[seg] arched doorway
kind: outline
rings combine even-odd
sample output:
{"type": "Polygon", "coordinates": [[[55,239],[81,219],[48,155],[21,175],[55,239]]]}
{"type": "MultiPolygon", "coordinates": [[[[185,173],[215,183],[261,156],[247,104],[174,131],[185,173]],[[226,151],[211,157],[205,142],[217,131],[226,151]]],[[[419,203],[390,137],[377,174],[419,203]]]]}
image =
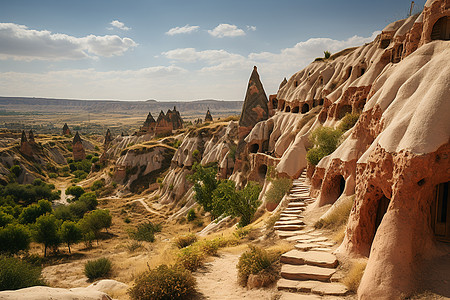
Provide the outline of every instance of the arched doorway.
{"type": "Polygon", "coordinates": [[[295,106],[292,110],[292,113],[299,113],[299,106],[295,106]]]}
{"type": "Polygon", "coordinates": [[[306,103],[304,103],[302,107],[301,112],[303,114],[307,113],[309,110],[309,105],[306,103]]]}
{"type": "Polygon", "coordinates": [[[437,239],[445,241],[450,241],[450,202],[449,195],[450,197],[449,188],[450,182],[446,182],[440,184],[436,186],[435,191],[435,199],[434,204],[432,210],[432,226],[434,230],[435,235],[437,239]]]}
{"type": "Polygon", "coordinates": [[[263,164],[264,165],[260,165],[258,169],[258,174],[260,179],[263,180],[264,180],[267,173],[267,165],[263,164]]]}
{"type": "Polygon", "coordinates": [[[259,145],[256,143],[251,145],[250,144],[249,151],[250,149],[250,153],[257,153],[259,149],[259,145]]]}
{"type": "Polygon", "coordinates": [[[291,110],[290,106],[286,106],[285,112],[290,112],[291,110]]]}
{"type": "Polygon", "coordinates": [[[437,20],[432,29],[431,36],[431,40],[450,40],[450,18],[448,15],[437,20]]]}

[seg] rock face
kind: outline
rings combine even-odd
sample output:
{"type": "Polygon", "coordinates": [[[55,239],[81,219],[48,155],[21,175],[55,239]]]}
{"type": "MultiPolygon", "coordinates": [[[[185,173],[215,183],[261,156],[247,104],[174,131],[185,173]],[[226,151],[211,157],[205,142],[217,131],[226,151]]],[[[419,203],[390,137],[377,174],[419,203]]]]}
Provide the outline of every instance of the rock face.
{"type": "Polygon", "coordinates": [[[77,131],[73,139],[72,145],[73,151],[73,157],[74,161],[77,161],[85,159],[86,156],[84,147],[82,141],[82,140],[78,132],[79,131],[77,131]]]}
{"type": "Polygon", "coordinates": [[[155,119],[153,117],[149,111],[149,113],[145,121],[144,122],[143,126],[140,129],[137,135],[150,134],[148,133],[153,134],[155,129],[156,123],[155,119]]]}
{"type": "Polygon", "coordinates": [[[121,182],[125,187],[133,192],[139,192],[147,188],[156,183],[156,180],[160,173],[169,168],[171,159],[174,153],[174,149],[170,147],[161,144],[159,145],[137,145],[130,148],[117,159],[116,163],[114,179],[117,182],[121,182]]]}
{"type": "Polygon", "coordinates": [[[183,121],[179,112],[179,110],[178,112],[175,105],[172,111],[169,109],[166,114],[167,119],[172,123],[172,130],[175,130],[183,128],[183,121]]]}
{"type": "Polygon", "coordinates": [[[162,134],[171,133],[173,129],[173,124],[171,120],[165,115],[163,111],[161,111],[157,119],[155,129],[155,134],[162,134]]]}
{"type": "MultiPolygon", "coordinates": [[[[247,147],[248,145],[245,141],[245,139],[252,129],[257,123],[268,119],[269,113],[268,100],[257,71],[257,67],[255,66],[250,77],[244,102],[239,121],[238,134],[239,140],[235,157],[235,177],[246,177],[249,169],[248,164],[247,154],[249,151],[247,147]],[[243,174],[237,174],[237,172],[241,173],[243,174]]],[[[241,183],[245,183],[247,179],[240,179],[241,183]]]]}
{"type": "Polygon", "coordinates": [[[210,112],[209,107],[208,109],[205,116],[205,122],[212,122],[213,120],[212,116],[210,112]]]}
{"type": "MultiPolygon", "coordinates": [[[[257,156],[267,137],[263,128],[278,116],[287,122],[287,115],[301,115],[303,120],[314,109],[319,110],[311,125],[303,127],[303,135],[297,134],[285,148],[273,146],[270,136],[267,149],[282,157],[275,167],[279,173],[284,168],[292,168],[294,161],[302,161],[308,146],[308,133],[317,126],[337,127],[347,112],[361,114],[355,126],[343,135],[343,143],[331,154],[323,158],[316,167],[309,165],[308,172],[312,186],[312,194],[317,196],[316,206],[332,204],[330,211],[336,209],[344,199],[354,195],[354,201],[347,227],[346,236],[338,251],[348,256],[367,256],[369,260],[358,293],[360,299],[396,299],[411,294],[418,285],[416,274],[420,274],[426,260],[438,257],[441,244],[437,241],[450,240],[450,216],[441,206],[448,201],[448,183],[450,179],[449,145],[450,125],[448,121],[450,85],[449,37],[444,34],[450,13],[450,0],[429,0],[421,14],[389,24],[373,42],[357,48],[347,49],[333,55],[327,60],[314,62],[303,70],[293,75],[279,90],[276,97],[271,97],[272,104],[277,103],[277,113],[267,121],[258,123],[246,139],[249,144],[256,144],[257,156]]],[[[299,164],[296,168],[305,167],[307,162],[299,164]]],[[[298,176],[290,171],[287,175],[298,176]]]]}
{"type": "MultiPolygon", "coordinates": [[[[22,131],[22,134],[20,144],[20,150],[23,154],[29,156],[30,158],[33,154],[33,152],[31,144],[27,139],[25,131],[22,131]]],[[[34,137],[33,140],[34,142],[34,137]]]]}
{"type": "Polygon", "coordinates": [[[62,134],[65,135],[71,135],[71,132],[67,124],[68,123],[65,123],[62,129],[62,134]]]}

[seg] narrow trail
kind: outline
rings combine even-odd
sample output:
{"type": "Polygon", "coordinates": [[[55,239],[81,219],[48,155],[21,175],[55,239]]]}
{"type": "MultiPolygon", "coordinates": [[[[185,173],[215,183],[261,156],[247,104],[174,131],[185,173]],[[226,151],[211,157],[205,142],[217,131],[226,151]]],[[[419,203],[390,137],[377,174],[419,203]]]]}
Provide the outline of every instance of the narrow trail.
{"type": "Polygon", "coordinates": [[[305,183],[306,177],[306,171],[304,171],[298,180],[294,180],[292,188],[289,193],[288,198],[290,202],[280,215],[280,220],[276,222],[274,227],[279,237],[295,243],[295,249],[283,254],[279,260],[282,264],[281,273],[281,278],[277,284],[278,290],[290,292],[283,294],[281,299],[322,299],[321,296],[327,297],[334,296],[333,299],[344,299],[348,292],[347,286],[337,282],[338,278],[334,277],[339,263],[336,257],[331,252],[335,242],[331,241],[313,228],[306,230],[306,225],[303,221],[302,213],[306,210],[306,207],[314,201],[309,195],[309,186],[305,183]]]}
{"type": "Polygon", "coordinates": [[[147,203],[143,200],[146,198],[140,198],[127,202],[130,203],[137,202],[141,203],[146,210],[151,213],[161,216],[166,216],[149,207],[147,203]]]}
{"type": "Polygon", "coordinates": [[[228,253],[226,252],[215,258],[210,262],[206,263],[204,267],[194,273],[197,283],[197,290],[203,295],[202,299],[227,300],[253,299],[266,300],[272,299],[276,293],[276,290],[272,289],[253,289],[249,290],[245,287],[240,286],[237,281],[237,271],[236,266],[241,253],[228,253]]]}

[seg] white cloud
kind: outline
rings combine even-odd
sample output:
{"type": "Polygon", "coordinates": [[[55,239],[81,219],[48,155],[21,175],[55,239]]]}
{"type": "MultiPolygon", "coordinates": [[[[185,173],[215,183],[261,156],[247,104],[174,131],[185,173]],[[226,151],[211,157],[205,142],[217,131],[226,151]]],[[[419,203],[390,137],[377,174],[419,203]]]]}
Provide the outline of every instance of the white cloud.
{"type": "Polygon", "coordinates": [[[212,36],[220,38],[227,37],[233,37],[242,36],[246,35],[244,31],[245,30],[239,29],[236,25],[226,24],[220,24],[212,30],[208,30],[208,33],[212,36]]]}
{"type": "Polygon", "coordinates": [[[247,31],[256,31],[256,26],[251,26],[247,25],[247,31]]]}
{"type": "Polygon", "coordinates": [[[174,61],[185,62],[190,62],[203,61],[209,64],[217,63],[228,60],[245,59],[244,57],[238,54],[230,53],[224,50],[210,50],[198,51],[194,48],[180,48],[161,53],[161,54],[174,61]]]}
{"type": "Polygon", "coordinates": [[[199,28],[199,26],[191,26],[188,24],[182,27],[175,27],[166,32],[166,34],[172,36],[178,34],[188,34],[194,32],[196,32],[199,28]]]}
{"type": "MultiPolygon", "coordinates": [[[[132,28],[126,27],[124,23],[117,20],[114,20],[109,24],[116,28],[126,31],[130,30],[132,28]]],[[[110,29],[112,28],[107,28],[110,29]]]]}
{"type": "Polygon", "coordinates": [[[0,23],[0,59],[9,59],[30,61],[33,60],[50,60],[54,61],[63,60],[76,60],[86,58],[94,58],[97,56],[103,56],[108,57],[121,55],[128,50],[138,45],[130,38],[122,38],[116,35],[111,35],[99,36],[91,35],[79,38],[65,34],[55,33],[45,30],[40,31],[29,29],[25,26],[12,23],[0,23]]]}

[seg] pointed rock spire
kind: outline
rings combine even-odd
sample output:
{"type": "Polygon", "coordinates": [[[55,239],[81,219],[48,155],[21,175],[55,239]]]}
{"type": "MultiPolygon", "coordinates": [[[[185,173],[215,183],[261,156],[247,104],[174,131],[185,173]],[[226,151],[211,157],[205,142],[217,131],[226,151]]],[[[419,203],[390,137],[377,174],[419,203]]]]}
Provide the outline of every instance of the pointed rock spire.
{"type": "Polygon", "coordinates": [[[144,123],[145,124],[155,123],[156,122],[151,113],[149,112],[146,119],[144,123]]]}
{"type": "Polygon", "coordinates": [[[21,137],[21,144],[28,142],[28,139],[27,139],[25,131],[23,129],[21,137]]]}
{"type": "Polygon", "coordinates": [[[248,131],[245,135],[249,132],[254,125],[260,121],[268,119],[268,99],[265,92],[257,71],[257,67],[255,66],[251,75],[249,81],[241,115],[239,121],[239,127],[247,127],[248,131]]]}
{"type": "Polygon", "coordinates": [[[35,143],[35,139],[34,134],[32,130],[31,131],[30,129],[28,138],[29,142],[34,144],[35,143]]]}
{"type": "Polygon", "coordinates": [[[67,124],[68,123],[65,123],[62,130],[63,131],[63,135],[71,135],[70,129],[69,128],[67,124]]]}
{"type": "Polygon", "coordinates": [[[106,134],[105,133],[105,138],[104,145],[107,145],[112,142],[113,138],[112,139],[112,135],[109,128],[108,127],[106,134]]]}
{"type": "Polygon", "coordinates": [[[82,140],[77,130],[76,133],[73,139],[73,144],[78,143],[76,142],[80,142],[81,144],[82,140]]]}
{"type": "Polygon", "coordinates": [[[208,109],[206,113],[205,120],[205,122],[212,122],[213,120],[212,116],[210,112],[209,107],[208,108],[208,109]]]}
{"type": "Polygon", "coordinates": [[[287,80],[285,76],[284,80],[280,83],[279,89],[280,89],[286,85],[287,84],[287,80]]]}

